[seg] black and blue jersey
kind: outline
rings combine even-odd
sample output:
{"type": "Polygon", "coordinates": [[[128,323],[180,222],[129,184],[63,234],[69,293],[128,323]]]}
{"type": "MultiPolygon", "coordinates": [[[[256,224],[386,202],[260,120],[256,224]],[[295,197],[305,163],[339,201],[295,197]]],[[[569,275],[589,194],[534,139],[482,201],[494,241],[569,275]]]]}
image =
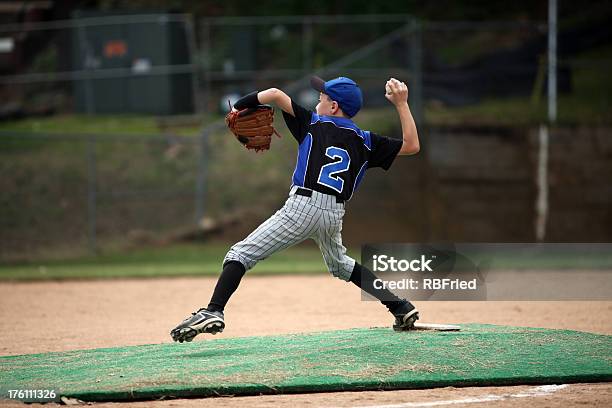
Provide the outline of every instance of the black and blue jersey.
{"type": "Polygon", "coordinates": [[[319,115],[292,102],[295,117],[285,112],[283,116],[290,131],[299,144],[297,161],[292,180],[292,184],[339,197],[344,200],[350,199],[362,180],[367,169],[378,167],[388,170],[400,150],[403,143],[401,139],[394,139],[378,135],[372,132],[361,130],[351,119],[339,117],[319,115]]]}

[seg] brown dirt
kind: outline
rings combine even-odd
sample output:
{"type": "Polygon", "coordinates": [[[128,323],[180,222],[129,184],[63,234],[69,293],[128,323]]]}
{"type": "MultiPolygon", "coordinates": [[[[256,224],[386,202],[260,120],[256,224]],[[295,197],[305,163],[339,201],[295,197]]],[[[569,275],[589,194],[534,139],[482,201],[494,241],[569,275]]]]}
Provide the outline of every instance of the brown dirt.
{"type": "MultiPolygon", "coordinates": [[[[84,281],[63,282],[0,283],[0,355],[7,355],[168,342],[170,329],[192,311],[206,304],[215,283],[212,278],[178,278],[174,279],[84,281]],[[13,334],[25,326],[29,328],[27,336],[13,334]]],[[[390,314],[378,303],[361,301],[359,291],[352,285],[324,275],[318,276],[246,277],[226,310],[227,329],[217,337],[230,337],[304,332],[387,325],[391,323],[390,314]],[[263,314],[267,317],[254,324],[252,318],[263,314]]],[[[483,323],[569,329],[612,335],[612,302],[451,302],[420,302],[421,321],[437,323],[483,323]]],[[[365,406],[453,400],[486,395],[502,395],[523,392],[534,386],[512,387],[454,388],[377,392],[357,392],[232,398],[200,400],[181,400],[123,404],[99,404],[104,407],[127,406],[131,407],[208,406],[223,402],[223,406],[365,406]]],[[[607,406],[612,405],[612,383],[598,384],[575,384],[549,395],[519,398],[507,398],[494,403],[501,406],[516,406],[530,404],[535,407],[585,404],[607,406]]],[[[207,340],[201,335],[196,341],[207,340]]]]}

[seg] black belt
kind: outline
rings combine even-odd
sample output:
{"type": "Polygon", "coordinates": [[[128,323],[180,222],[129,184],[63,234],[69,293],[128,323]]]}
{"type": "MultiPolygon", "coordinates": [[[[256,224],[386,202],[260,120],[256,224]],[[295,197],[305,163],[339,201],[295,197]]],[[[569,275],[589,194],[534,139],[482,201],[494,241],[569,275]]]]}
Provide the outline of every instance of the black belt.
{"type": "MultiPolygon", "coordinates": [[[[298,187],[295,192],[294,194],[308,197],[312,197],[312,190],[304,188],[298,187]]],[[[344,200],[337,196],[335,196],[336,199],[336,203],[343,204],[344,202],[344,200]]]]}

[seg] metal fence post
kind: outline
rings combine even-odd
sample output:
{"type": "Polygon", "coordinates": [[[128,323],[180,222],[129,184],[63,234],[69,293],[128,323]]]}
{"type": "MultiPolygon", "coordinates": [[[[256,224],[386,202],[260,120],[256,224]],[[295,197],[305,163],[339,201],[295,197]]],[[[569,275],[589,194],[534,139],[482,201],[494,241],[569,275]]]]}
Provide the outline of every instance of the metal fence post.
{"type": "Polygon", "coordinates": [[[556,123],[557,115],[557,44],[557,0],[549,0],[548,44],[548,119],[550,124],[556,123]]]}
{"type": "Polygon", "coordinates": [[[200,68],[204,70],[204,111],[207,111],[212,105],[212,99],[211,95],[212,85],[211,73],[212,67],[212,58],[211,54],[212,50],[211,42],[212,30],[211,24],[206,20],[204,20],[201,30],[202,44],[202,54],[204,58],[200,68]]]}
{"type": "Polygon", "coordinates": [[[422,66],[422,25],[417,19],[413,19],[412,24],[410,48],[412,71],[412,80],[410,84],[409,97],[411,104],[411,110],[418,125],[423,123],[424,108],[423,105],[423,89],[422,66]]]}
{"type": "Polygon", "coordinates": [[[95,107],[94,92],[91,73],[92,72],[93,56],[91,49],[86,37],[84,26],[80,24],[78,26],[78,39],[81,55],[85,57],[84,71],[85,75],[84,85],[86,110],[87,114],[94,114],[96,110],[95,107]]]}
{"type": "Polygon", "coordinates": [[[198,59],[199,55],[198,54],[194,29],[193,19],[190,15],[185,18],[184,24],[186,35],[186,42],[188,46],[190,55],[190,60],[189,62],[192,67],[191,74],[191,80],[193,97],[194,109],[195,112],[199,112],[201,108],[198,97],[200,66],[198,59]]]}
{"type": "Polygon", "coordinates": [[[87,140],[87,155],[88,177],[88,215],[87,219],[88,227],[88,243],[90,252],[95,253],[97,252],[97,239],[96,234],[97,212],[97,178],[96,169],[97,165],[96,160],[96,136],[90,135],[87,140]]]}
{"type": "Polygon", "coordinates": [[[209,135],[209,131],[204,129],[199,138],[199,144],[198,167],[195,190],[195,224],[198,225],[200,224],[204,215],[205,205],[205,182],[208,163],[207,152],[207,143],[209,135]]]}

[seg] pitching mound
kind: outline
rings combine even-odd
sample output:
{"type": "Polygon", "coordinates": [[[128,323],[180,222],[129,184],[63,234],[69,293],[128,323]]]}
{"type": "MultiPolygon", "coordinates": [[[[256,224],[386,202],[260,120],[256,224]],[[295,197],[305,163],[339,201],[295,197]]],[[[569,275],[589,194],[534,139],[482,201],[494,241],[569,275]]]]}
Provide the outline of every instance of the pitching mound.
{"type": "Polygon", "coordinates": [[[594,334],[574,331],[470,324],[462,326],[461,332],[439,332],[425,331],[397,333],[388,328],[357,329],[292,335],[234,338],[179,344],[162,344],[53,353],[0,357],[0,380],[2,396],[8,396],[8,390],[55,389],[58,395],[89,401],[111,401],[176,397],[294,393],[348,390],[407,389],[453,386],[475,386],[612,381],[612,336],[594,334]]]}

